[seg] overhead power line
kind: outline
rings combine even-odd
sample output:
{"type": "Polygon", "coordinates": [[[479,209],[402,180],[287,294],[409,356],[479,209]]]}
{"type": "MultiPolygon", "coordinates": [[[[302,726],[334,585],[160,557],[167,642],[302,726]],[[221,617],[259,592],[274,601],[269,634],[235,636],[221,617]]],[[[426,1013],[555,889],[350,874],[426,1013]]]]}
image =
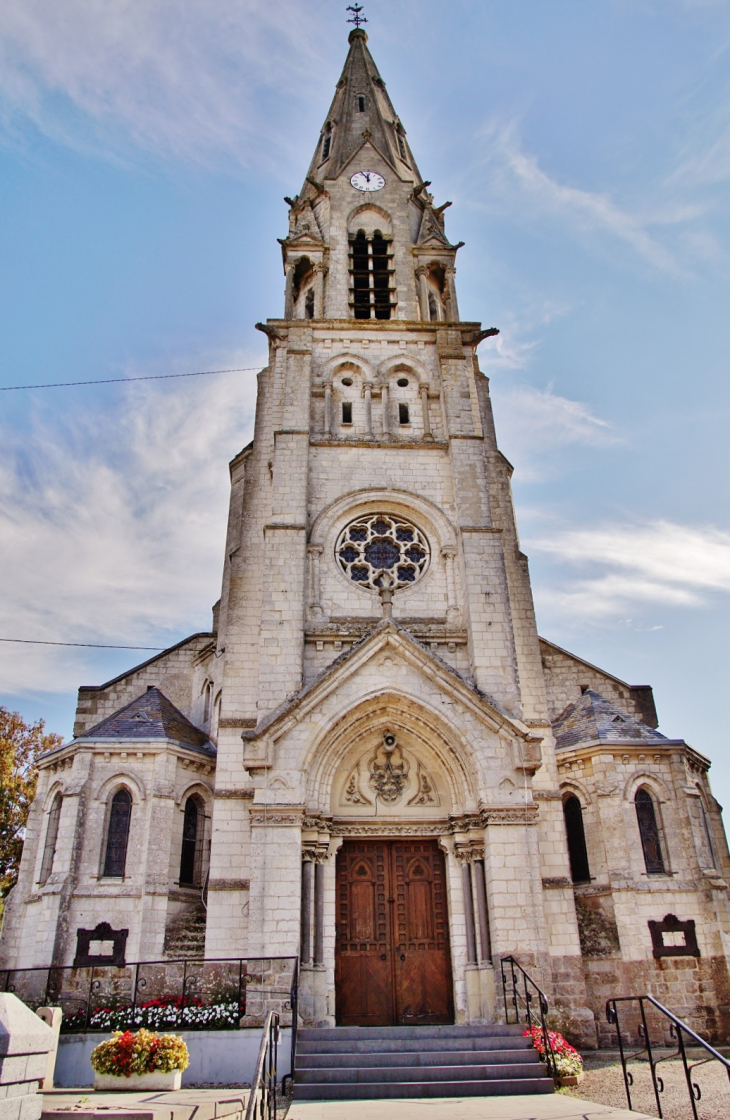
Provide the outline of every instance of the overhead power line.
{"type": "Polygon", "coordinates": [[[145,650],[162,652],[168,647],[152,647],[133,645],[122,645],[91,643],[69,642],[60,642],[10,638],[0,637],[0,642],[24,644],[34,644],[54,646],[111,649],[145,650]]]}
{"type": "Polygon", "coordinates": [[[262,367],[242,367],[229,369],[160,375],[151,375],[82,381],[8,386],[0,386],[0,391],[9,391],[35,389],[56,388],[133,382],[142,381],[205,376],[236,372],[260,371],[262,367]]]}

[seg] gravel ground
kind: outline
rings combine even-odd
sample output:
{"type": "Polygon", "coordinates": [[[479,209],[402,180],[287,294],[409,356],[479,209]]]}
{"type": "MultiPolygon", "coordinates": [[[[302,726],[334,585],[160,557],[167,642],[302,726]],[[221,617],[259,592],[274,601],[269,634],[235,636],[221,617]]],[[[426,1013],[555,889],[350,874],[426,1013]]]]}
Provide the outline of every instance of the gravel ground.
{"type": "MultiPolygon", "coordinates": [[[[565,1089],[560,1091],[574,1097],[616,1107],[628,1108],[620,1062],[614,1057],[602,1057],[584,1054],[584,1078],[577,1088],[565,1089]]],[[[715,1061],[694,1070],[693,1080],[700,1086],[701,1098],[696,1105],[699,1120],[730,1120],[730,1080],[725,1068],[715,1061]]],[[[663,1078],[665,1089],[660,1096],[664,1120],[694,1120],[681,1061],[669,1059],[660,1064],[657,1074],[663,1078]]],[[[653,1116],[658,1116],[649,1064],[633,1062],[627,1067],[633,1072],[634,1084],[631,1088],[632,1109],[653,1116]]]]}

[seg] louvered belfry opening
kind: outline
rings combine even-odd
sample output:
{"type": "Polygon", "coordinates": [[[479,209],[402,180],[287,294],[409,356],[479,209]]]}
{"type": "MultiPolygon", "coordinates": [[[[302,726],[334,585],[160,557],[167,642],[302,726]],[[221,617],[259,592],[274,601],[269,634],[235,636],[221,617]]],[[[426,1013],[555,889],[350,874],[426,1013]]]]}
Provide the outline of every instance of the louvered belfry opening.
{"type": "Polygon", "coordinates": [[[350,270],[352,279],[351,302],[354,318],[386,320],[390,319],[394,300],[394,290],[391,285],[391,278],[394,274],[391,242],[387,240],[377,230],[370,239],[361,229],[350,241],[350,270]]]}

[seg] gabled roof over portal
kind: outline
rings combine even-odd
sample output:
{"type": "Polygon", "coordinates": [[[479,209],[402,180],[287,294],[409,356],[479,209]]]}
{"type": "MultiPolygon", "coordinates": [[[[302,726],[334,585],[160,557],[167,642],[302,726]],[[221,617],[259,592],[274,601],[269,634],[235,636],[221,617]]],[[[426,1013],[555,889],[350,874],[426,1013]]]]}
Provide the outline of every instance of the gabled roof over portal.
{"type": "Polygon", "coordinates": [[[557,750],[568,749],[583,743],[595,742],[618,743],[632,742],[661,743],[666,744],[671,741],[657,731],[627,714],[597,692],[587,689],[576,702],[568,707],[553,724],[557,750]]]}
{"type": "Polygon", "coordinates": [[[204,732],[194,726],[167,698],[157,687],[151,686],[146,692],[81,735],[77,740],[169,740],[210,755],[216,755],[216,750],[204,732]]]}
{"type": "Polygon", "coordinates": [[[496,731],[506,731],[510,737],[522,740],[529,748],[525,756],[527,767],[533,769],[540,765],[539,745],[543,738],[534,735],[530,728],[506,710],[493,698],[480,690],[394,621],[384,619],[367,635],[344,652],[298,693],[265,718],[255,729],[242,731],[243,741],[254,741],[268,735],[275,737],[288,726],[307,716],[325,697],[338,688],[343,679],[356,673],[385,647],[390,646],[414,664],[432,680],[437,680],[441,688],[478,713],[480,718],[496,731]]]}

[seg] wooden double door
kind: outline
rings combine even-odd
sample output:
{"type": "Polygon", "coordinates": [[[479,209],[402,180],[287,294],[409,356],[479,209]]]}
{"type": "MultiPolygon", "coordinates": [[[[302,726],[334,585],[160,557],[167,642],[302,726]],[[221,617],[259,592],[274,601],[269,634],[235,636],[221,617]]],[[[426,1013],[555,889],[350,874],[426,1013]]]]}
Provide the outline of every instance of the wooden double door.
{"type": "Polygon", "coordinates": [[[338,1025],[382,1026],[387,1025],[447,1024],[453,1022],[453,999],[449,943],[444,856],[435,840],[413,841],[345,841],[337,856],[336,889],[336,1014],[338,1025]]]}

